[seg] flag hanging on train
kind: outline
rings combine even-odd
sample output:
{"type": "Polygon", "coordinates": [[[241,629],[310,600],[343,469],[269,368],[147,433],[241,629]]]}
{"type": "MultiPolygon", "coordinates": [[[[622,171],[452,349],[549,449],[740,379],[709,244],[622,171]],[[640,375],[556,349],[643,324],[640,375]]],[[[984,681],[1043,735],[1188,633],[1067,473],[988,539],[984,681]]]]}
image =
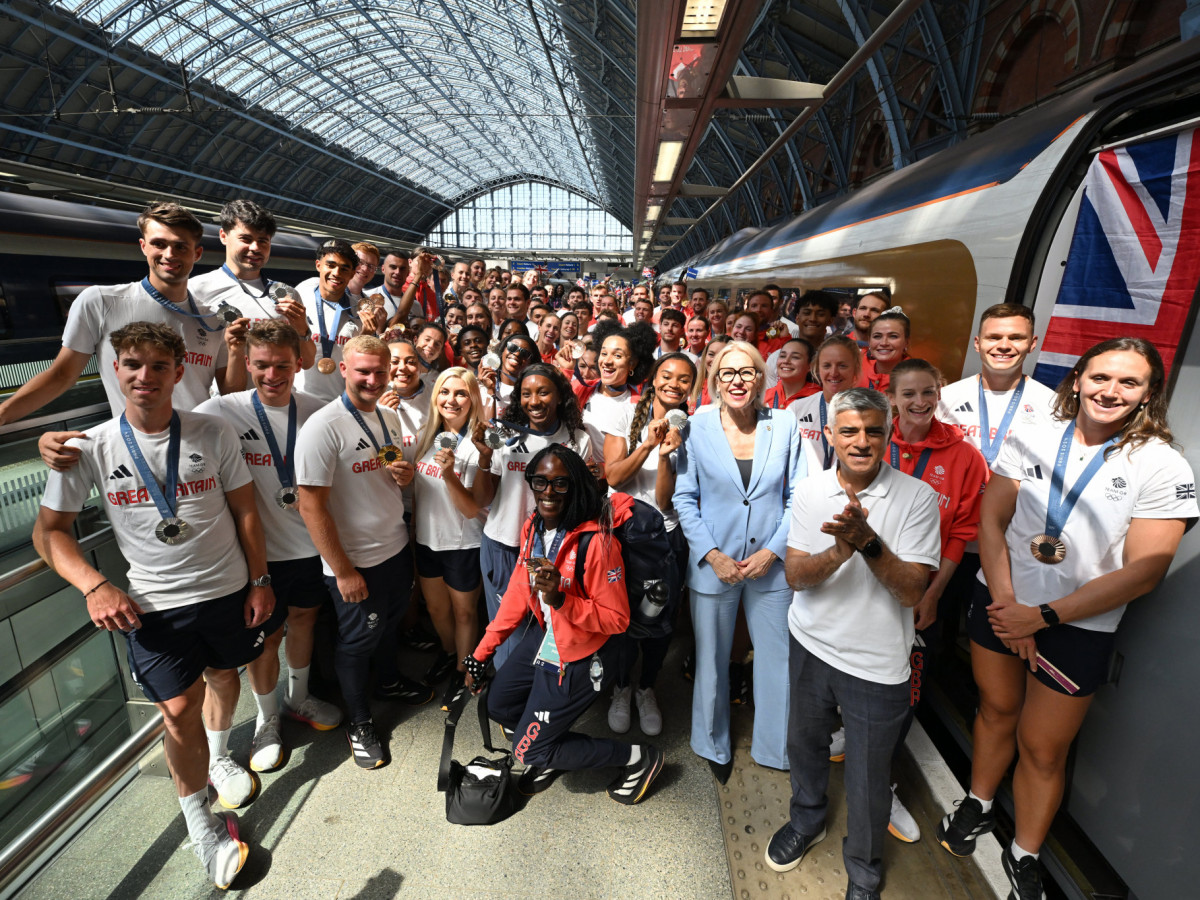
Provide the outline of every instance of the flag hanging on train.
{"type": "Polygon", "coordinates": [[[1093,160],[1085,177],[1083,196],[1060,287],[1042,343],[1034,379],[1055,388],[1081,354],[1099,341],[1117,337],[1143,337],[1156,345],[1170,374],[1200,275],[1200,129],[1191,131],[1100,152],[1093,160]]]}

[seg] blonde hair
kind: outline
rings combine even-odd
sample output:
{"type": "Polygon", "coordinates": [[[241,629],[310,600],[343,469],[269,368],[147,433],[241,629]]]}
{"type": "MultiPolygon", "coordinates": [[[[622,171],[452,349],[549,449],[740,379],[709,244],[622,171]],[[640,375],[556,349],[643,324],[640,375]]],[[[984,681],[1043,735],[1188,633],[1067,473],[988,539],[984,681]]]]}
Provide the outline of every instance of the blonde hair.
{"type": "Polygon", "coordinates": [[[446,429],[446,424],[437,406],[437,398],[446,381],[452,378],[459,378],[465,383],[471,402],[471,407],[466,428],[469,436],[481,421],[482,400],[477,377],[468,369],[460,366],[446,369],[436,379],[430,396],[430,413],[415,452],[415,459],[421,460],[432,445],[437,434],[446,429]]]}
{"type": "Polygon", "coordinates": [[[373,335],[360,334],[349,339],[343,347],[343,358],[351,352],[364,355],[376,356],[382,358],[390,363],[391,354],[388,345],[379,338],[373,335]]]}
{"type": "Polygon", "coordinates": [[[739,351],[748,356],[757,372],[756,382],[758,387],[754,397],[754,409],[765,409],[764,395],[765,391],[765,374],[766,366],[762,356],[756,347],[748,342],[735,340],[729,342],[715,357],[711,368],[707,374],[707,385],[711,402],[720,409],[723,405],[719,391],[717,375],[726,356],[732,352],[739,351]]]}

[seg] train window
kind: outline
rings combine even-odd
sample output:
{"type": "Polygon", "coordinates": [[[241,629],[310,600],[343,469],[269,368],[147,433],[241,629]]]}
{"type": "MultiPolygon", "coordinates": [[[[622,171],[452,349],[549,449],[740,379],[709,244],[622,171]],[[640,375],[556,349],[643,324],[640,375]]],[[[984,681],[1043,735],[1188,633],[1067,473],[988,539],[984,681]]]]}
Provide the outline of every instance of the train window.
{"type": "Polygon", "coordinates": [[[8,305],[4,284],[0,281],[0,340],[5,340],[12,337],[11,315],[8,305]]]}

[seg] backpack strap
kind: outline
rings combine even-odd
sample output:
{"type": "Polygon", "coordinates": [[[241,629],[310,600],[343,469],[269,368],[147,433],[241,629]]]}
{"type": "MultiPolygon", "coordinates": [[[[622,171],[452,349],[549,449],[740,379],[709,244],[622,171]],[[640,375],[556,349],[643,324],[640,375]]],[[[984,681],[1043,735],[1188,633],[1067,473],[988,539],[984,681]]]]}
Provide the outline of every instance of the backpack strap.
{"type": "Polygon", "coordinates": [[[499,750],[492,746],[490,727],[490,718],[487,712],[487,702],[490,691],[490,681],[477,697],[477,710],[483,745],[489,753],[502,753],[511,760],[511,751],[507,749],[499,750]]]}
{"type": "Polygon", "coordinates": [[[452,705],[446,716],[442,748],[438,771],[437,788],[440,793],[448,789],[456,726],[466,704],[470,698],[470,692],[463,690],[459,698],[452,705]]]}
{"type": "Polygon", "coordinates": [[[576,585],[582,585],[584,576],[586,555],[587,549],[595,532],[588,531],[582,534],[578,542],[574,576],[576,585]]]}

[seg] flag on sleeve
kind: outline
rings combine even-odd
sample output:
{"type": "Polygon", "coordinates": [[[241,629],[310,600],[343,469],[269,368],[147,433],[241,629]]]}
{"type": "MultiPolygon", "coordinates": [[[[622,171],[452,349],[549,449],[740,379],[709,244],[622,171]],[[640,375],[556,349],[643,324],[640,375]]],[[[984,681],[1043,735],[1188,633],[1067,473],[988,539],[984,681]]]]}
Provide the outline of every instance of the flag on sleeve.
{"type": "Polygon", "coordinates": [[[1174,135],[1101,152],[1094,158],[1084,179],[1084,192],[1058,295],[1044,336],[1034,378],[1054,388],[1084,352],[1098,342],[1117,337],[1133,336],[1148,339],[1160,351],[1169,376],[1200,275],[1200,140],[1195,129],[1174,135]]]}

